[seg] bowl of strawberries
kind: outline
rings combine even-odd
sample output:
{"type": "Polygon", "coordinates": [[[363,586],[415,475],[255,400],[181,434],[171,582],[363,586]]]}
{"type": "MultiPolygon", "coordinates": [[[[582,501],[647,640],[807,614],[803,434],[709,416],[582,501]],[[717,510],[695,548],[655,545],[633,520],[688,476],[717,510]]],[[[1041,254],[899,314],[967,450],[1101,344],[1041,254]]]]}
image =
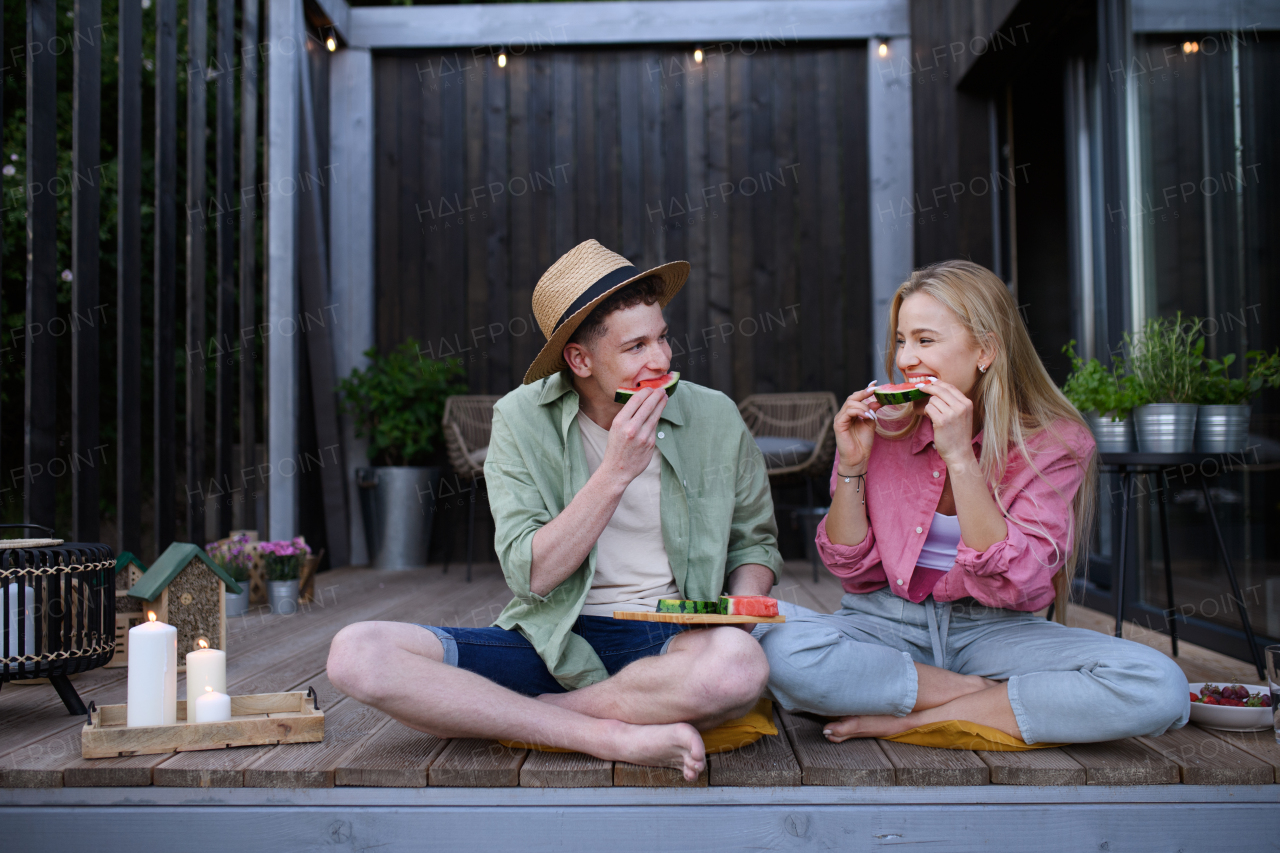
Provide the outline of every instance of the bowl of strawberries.
{"type": "Polygon", "coordinates": [[[1273,713],[1272,700],[1268,689],[1260,685],[1227,684],[1219,683],[1191,683],[1190,688],[1191,706],[1190,721],[1211,728],[1233,731],[1255,731],[1270,730],[1273,725],[1273,713]]]}

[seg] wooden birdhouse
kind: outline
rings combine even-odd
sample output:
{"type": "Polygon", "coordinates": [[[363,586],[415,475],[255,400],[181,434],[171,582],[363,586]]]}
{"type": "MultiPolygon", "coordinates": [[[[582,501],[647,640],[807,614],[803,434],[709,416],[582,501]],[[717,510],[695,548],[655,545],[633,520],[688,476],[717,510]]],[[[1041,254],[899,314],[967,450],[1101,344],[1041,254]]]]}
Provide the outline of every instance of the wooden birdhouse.
{"type": "Polygon", "coordinates": [[[141,580],[147,568],[137,556],[125,551],[117,557],[115,568],[115,582],[116,610],[115,633],[116,645],[112,659],[103,666],[110,668],[127,667],[128,658],[127,654],[128,630],[146,619],[144,608],[146,602],[129,595],[129,589],[141,580]]]}
{"type": "Polygon", "coordinates": [[[142,601],[145,610],[155,611],[158,620],[174,626],[177,630],[179,671],[184,671],[185,654],[194,649],[199,638],[206,638],[211,647],[225,651],[227,647],[227,629],[224,592],[229,589],[234,593],[242,592],[240,586],[201,549],[194,544],[174,542],[169,547],[128,591],[129,596],[142,601]]]}

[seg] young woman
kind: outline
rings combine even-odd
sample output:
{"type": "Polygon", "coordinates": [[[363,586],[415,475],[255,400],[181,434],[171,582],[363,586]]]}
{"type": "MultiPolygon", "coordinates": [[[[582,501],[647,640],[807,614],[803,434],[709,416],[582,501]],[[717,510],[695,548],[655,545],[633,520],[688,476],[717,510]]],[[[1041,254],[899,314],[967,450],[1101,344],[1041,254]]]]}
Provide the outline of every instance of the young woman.
{"type": "Polygon", "coordinates": [[[1006,286],[987,269],[967,261],[947,261],[918,271],[898,289],[891,306],[886,372],[922,381],[926,399],[882,409],[870,387],[849,396],[834,420],[838,451],[831,483],[832,505],[816,536],[820,555],[847,590],[838,613],[797,618],[771,630],[761,639],[771,667],[770,690],[784,707],[837,718],[823,730],[829,740],[892,735],[929,722],[963,720],[987,725],[1030,743],[1097,741],[1153,734],[1184,725],[1189,715],[1189,684],[1177,665],[1162,654],[1139,644],[1052,622],[1037,615],[1065,585],[1076,547],[1087,547],[1096,483],[1095,444],[1082,419],[1046,374],[1006,286]]]}

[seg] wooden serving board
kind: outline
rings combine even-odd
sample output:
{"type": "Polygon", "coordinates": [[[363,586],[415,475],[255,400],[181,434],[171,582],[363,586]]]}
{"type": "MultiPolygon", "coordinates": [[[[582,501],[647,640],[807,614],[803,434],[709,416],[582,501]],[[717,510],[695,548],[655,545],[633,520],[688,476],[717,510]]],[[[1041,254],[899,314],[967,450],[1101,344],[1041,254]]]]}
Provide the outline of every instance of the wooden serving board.
{"type": "Polygon", "coordinates": [[[748,624],[767,623],[784,623],[787,617],[781,615],[773,617],[709,614],[677,613],[661,613],[645,611],[614,611],[612,616],[616,619],[696,625],[748,624]]]}
{"type": "Polygon", "coordinates": [[[201,723],[186,722],[186,700],[177,701],[178,723],[170,725],[127,727],[127,705],[90,706],[89,721],[82,727],[82,758],[89,759],[216,749],[239,746],[318,742],[324,739],[324,712],[319,709],[313,691],[231,696],[231,717],[230,721],[201,723]]]}

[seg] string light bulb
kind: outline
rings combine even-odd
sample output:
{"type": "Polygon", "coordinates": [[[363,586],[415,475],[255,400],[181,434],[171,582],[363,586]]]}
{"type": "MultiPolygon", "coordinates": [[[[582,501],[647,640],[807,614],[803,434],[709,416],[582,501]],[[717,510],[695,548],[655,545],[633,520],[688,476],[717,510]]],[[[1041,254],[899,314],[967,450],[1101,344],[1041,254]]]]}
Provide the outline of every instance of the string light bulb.
{"type": "Polygon", "coordinates": [[[336,40],[331,36],[327,37],[325,43],[327,49],[331,52],[335,52],[337,47],[336,40]]]}
{"type": "Polygon", "coordinates": [[[702,63],[704,58],[703,51],[699,48],[694,50],[694,59],[696,63],[702,63]]]}
{"type": "Polygon", "coordinates": [[[1182,48],[1184,54],[1198,53],[1199,49],[1199,44],[1195,41],[1188,41],[1183,43],[1182,48]]]}
{"type": "Polygon", "coordinates": [[[887,41],[881,39],[877,51],[879,58],[886,58],[889,52],[889,49],[887,41]]]}
{"type": "Polygon", "coordinates": [[[505,68],[507,64],[507,58],[505,53],[500,53],[497,58],[497,63],[500,68],[505,68]]]}

